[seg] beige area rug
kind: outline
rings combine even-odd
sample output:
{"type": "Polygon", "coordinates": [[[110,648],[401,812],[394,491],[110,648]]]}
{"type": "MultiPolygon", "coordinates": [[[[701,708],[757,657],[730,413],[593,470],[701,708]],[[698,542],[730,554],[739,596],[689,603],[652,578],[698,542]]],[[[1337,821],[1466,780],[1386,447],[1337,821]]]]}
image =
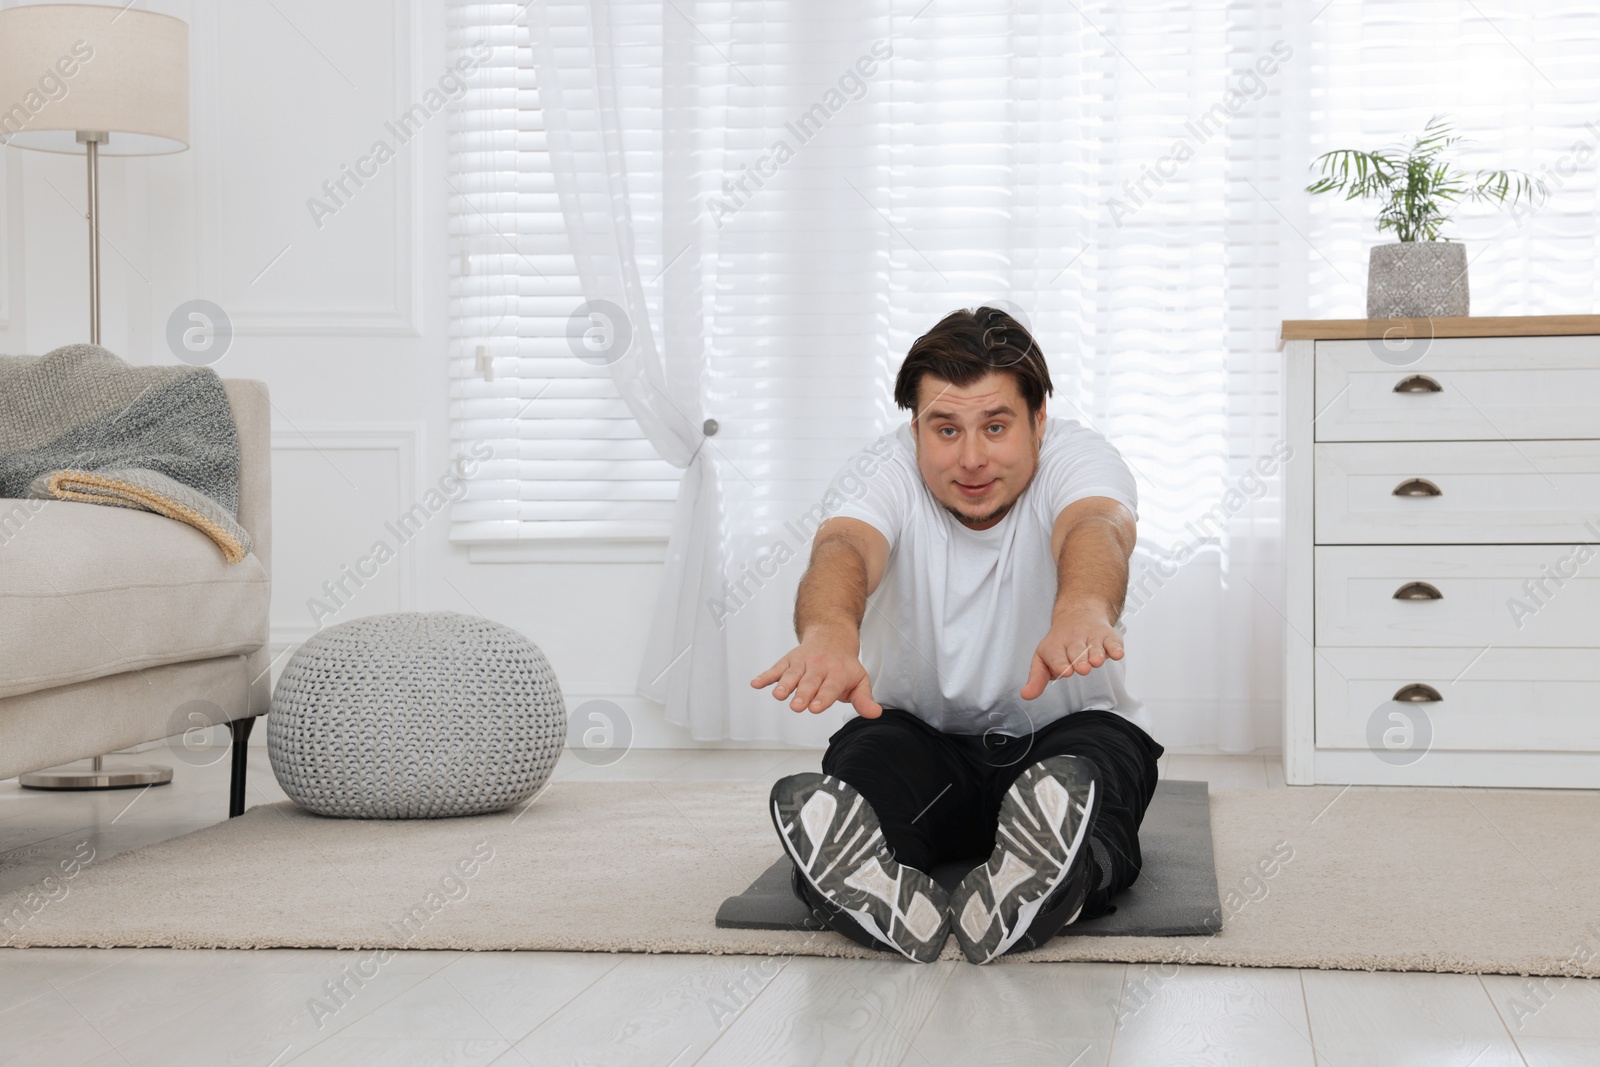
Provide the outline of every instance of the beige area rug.
{"type": "MultiPolygon", "coordinates": [[[[765,808],[768,784],[736,782],[561,782],[553,783],[523,808],[490,816],[405,822],[330,820],[281,802],[173,840],[74,868],[70,877],[0,897],[5,939],[15,946],[329,947],[497,950],[516,949],[883,957],[832,932],[717,929],[713,919],[723,899],[742,890],[771,863],[777,842],[765,808]]],[[[1215,937],[1065,937],[1000,962],[1086,960],[1533,974],[1600,975],[1600,796],[1358,787],[1217,792],[1212,799],[1216,868],[1226,926],[1215,937]]],[[[943,958],[962,958],[952,937],[943,958]]]]}

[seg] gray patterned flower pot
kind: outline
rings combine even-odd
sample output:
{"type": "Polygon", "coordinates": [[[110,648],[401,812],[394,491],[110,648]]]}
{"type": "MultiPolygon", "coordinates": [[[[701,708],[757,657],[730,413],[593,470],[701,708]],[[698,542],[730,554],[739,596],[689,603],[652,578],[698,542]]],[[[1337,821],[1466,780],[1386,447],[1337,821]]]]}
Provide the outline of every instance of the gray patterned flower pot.
{"type": "Polygon", "coordinates": [[[321,630],[306,641],[291,658],[274,690],[267,723],[268,756],[280,785],[292,800],[318,814],[365,819],[426,818],[495,812],[528,798],[545,783],[565,745],[568,718],[558,682],[541,650],[515,629],[479,617],[450,612],[404,612],[360,618],[321,630]]]}
{"type": "Polygon", "coordinates": [[[1367,307],[1367,318],[1467,316],[1469,312],[1467,257],[1463,243],[1445,241],[1390,242],[1375,246],[1370,250],[1367,307]]]}

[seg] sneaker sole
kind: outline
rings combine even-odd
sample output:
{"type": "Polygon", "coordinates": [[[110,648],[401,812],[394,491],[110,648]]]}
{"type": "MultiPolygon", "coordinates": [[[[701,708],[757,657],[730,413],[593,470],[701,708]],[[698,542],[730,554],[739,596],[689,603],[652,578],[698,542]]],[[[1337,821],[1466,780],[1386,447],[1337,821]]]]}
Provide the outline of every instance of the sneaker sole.
{"type": "Polygon", "coordinates": [[[912,961],[926,963],[937,959],[948,936],[951,922],[947,893],[928,874],[898,863],[888,851],[876,815],[857,790],[836,777],[809,772],[780,779],[772,788],[770,808],[774,824],[797,871],[818,894],[849,915],[874,938],[912,961]]]}
{"type": "Polygon", "coordinates": [[[951,897],[952,926],[966,958],[972,963],[985,964],[1012,948],[1023,937],[1048,898],[1072,873],[1075,862],[1087,849],[1087,832],[1099,811],[1099,789],[1087,762],[1071,756],[1053,756],[1027,768],[1002,798],[994,850],[988,860],[965,876],[951,897]]]}

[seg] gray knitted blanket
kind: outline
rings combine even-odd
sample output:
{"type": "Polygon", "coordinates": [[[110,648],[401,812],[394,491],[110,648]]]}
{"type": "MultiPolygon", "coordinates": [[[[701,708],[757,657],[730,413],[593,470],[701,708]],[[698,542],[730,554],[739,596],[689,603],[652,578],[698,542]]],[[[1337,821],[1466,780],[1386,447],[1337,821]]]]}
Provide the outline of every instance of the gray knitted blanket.
{"type": "Polygon", "coordinates": [[[220,379],[207,367],[130,366],[112,353],[96,345],[79,344],[60,347],[42,356],[0,356],[0,497],[54,498],[152,511],[198,528],[217,544],[230,564],[243,560],[252,546],[248,535],[237,521],[240,455],[233,413],[220,379]]]}

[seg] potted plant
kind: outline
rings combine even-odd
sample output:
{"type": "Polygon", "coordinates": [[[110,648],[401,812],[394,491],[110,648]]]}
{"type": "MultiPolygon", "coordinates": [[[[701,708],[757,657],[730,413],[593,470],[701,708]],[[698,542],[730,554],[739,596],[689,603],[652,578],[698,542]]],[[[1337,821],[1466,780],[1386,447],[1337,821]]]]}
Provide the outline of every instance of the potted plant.
{"type": "Polygon", "coordinates": [[[1328,152],[1316,158],[1324,176],[1306,188],[1309,193],[1344,192],[1347,200],[1370,197],[1384,200],[1378,215],[1378,230],[1394,232],[1397,241],[1374,246],[1370,251],[1367,302],[1367,318],[1462,316],[1470,314],[1465,246],[1438,235],[1441,227],[1451,219],[1445,208],[1463,197],[1505,204],[1508,194],[1513,205],[1524,196],[1542,199],[1548,194],[1544,183],[1520,171],[1480,170],[1469,178],[1439,158],[1443,151],[1463,138],[1452,133],[1449,121],[1436,114],[1412,143],[1372,152],[1346,149],[1328,152]]]}

